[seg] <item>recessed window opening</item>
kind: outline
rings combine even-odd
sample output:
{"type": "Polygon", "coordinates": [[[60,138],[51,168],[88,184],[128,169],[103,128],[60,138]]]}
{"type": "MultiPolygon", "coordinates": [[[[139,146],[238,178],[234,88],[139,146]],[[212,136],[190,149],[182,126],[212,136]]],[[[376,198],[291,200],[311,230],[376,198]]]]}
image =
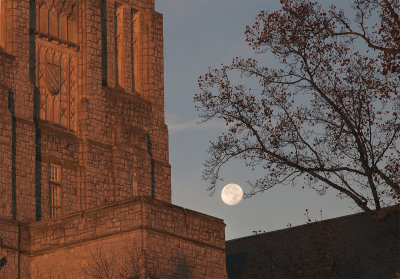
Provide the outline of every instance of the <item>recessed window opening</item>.
{"type": "Polygon", "coordinates": [[[3,0],[0,0],[0,47],[3,47],[4,49],[5,45],[4,41],[5,39],[5,4],[3,0]]]}
{"type": "Polygon", "coordinates": [[[59,216],[60,216],[61,208],[61,189],[60,185],[61,173],[61,169],[59,165],[51,164],[50,163],[49,170],[49,194],[50,200],[49,198],[50,206],[50,218],[55,218],[59,216]]]}

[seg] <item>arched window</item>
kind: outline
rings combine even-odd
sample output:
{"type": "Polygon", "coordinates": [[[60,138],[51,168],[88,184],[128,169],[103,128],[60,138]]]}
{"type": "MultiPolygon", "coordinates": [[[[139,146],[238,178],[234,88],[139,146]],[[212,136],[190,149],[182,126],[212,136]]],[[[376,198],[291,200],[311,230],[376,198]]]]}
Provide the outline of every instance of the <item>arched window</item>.
{"type": "Polygon", "coordinates": [[[37,10],[37,30],[41,35],[45,36],[49,36],[56,39],[63,41],[67,41],[74,44],[77,44],[77,36],[78,32],[77,27],[77,14],[76,1],[69,0],[60,5],[60,2],[55,2],[51,1],[47,2],[42,2],[38,3],[37,10]]]}
{"type": "Polygon", "coordinates": [[[59,27],[58,20],[58,14],[55,8],[53,8],[49,10],[48,19],[48,31],[49,35],[55,38],[58,38],[58,25],[59,27]]]}

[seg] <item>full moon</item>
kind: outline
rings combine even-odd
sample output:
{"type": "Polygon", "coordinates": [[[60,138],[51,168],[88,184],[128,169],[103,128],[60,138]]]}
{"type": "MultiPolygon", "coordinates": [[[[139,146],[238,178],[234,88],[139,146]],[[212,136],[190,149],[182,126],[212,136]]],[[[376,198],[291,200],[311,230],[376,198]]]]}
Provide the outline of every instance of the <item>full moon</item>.
{"type": "Polygon", "coordinates": [[[228,205],[235,205],[239,203],[242,199],[243,195],[243,191],[240,186],[236,184],[230,183],[231,184],[227,184],[222,190],[221,193],[221,197],[224,203],[228,205]]]}

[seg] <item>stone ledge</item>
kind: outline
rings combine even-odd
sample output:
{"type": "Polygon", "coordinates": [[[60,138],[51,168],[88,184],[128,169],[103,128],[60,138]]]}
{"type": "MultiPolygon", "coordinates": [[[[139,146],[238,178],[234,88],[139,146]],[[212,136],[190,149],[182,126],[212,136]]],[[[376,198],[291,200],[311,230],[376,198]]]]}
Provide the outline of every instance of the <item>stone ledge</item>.
{"type": "Polygon", "coordinates": [[[35,30],[30,30],[31,34],[35,37],[39,39],[43,39],[44,40],[55,44],[58,45],[69,48],[75,51],[79,51],[80,47],[76,44],[56,37],[48,34],[45,34],[35,30]]]}
{"type": "Polygon", "coordinates": [[[2,144],[10,146],[12,145],[11,142],[11,138],[9,137],[1,136],[0,134],[0,144],[2,144]]]}
{"type": "Polygon", "coordinates": [[[45,253],[46,251],[65,247],[78,245],[84,242],[115,235],[140,230],[151,231],[188,241],[215,249],[224,251],[225,247],[224,225],[223,220],[167,203],[149,198],[143,197],[138,197],[131,199],[90,209],[80,212],[53,219],[33,223],[29,224],[30,244],[29,254],[45,253]]]}
{"type": "Polygon", "coordinates": [[[120,86],[119,85],[115,87],[103,86],[103,90],[105,91],[107,97],[111,99],[120,100],[131,101],[135,103],[137,103],[144,106],[146,110],[151,110],[151,106],[152,106],[151,102],[150,102],[142,97],[139,92],[135,91],[130,93],[126,92],[126,90],[120,86]]]}
{"type": "Polygon", "coordinates": [[[0,56],[4,56],[6,57],[14,60],[14,59],[17,57],[7,52],[4,48],[0,46],[0,56]]]}

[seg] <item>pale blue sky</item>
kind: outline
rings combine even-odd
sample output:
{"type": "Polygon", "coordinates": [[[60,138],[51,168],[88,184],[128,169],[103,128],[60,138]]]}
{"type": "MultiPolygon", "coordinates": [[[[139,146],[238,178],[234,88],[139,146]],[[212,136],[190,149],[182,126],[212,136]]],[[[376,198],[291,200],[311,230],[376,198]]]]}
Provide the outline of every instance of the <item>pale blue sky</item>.
{"type": "MultiPolygon", "coordinates": [[[[197,89],[197,77],[207,71],[208,67],[217,67],[222,63],[228,63],[236,56],[254,56],[244,41],[245,26],[254,23],[255,16],[262,9],[273,10],[280,7],[279,0],[156,0],[156,10],[164,15],[164,52],[166,120],[169,130],[170,161],[172,168],[172,200],[174,204],[224,219],[226,226],[226,240],[249,235],[255,230],[274,230],[285,228],[288,224],[297,225],[305,223],[305,208],[311,212],[311,217],[320,219],[320,210],[322,210],[322,218],[326,219],[358,212],[357,208],[353,210],[351,201],[338,199],[335,192],[330,192],[325,196],[321,197],[311,190],[302,190],[300,185],[295,188],[288,186],[279,187],[245,200],[235,206],[225,205],[219,196],[224,185],[231,182],[241,185],[245,192],[249,190],[246,180],[253,178],[254,174],[237,163],[227,166],[223,172],[225,180],[219,184],[215,195],[210,197],[206,189],[208,184],[201,180],[202,164],[207,158],[207,150],[210,140],[214,140],[225,127],[218,122],[200,125],[196,124],[198,118],[193,101],[193,96],[197,89]]],[[[334,2],[337,6],[346,7],[352,1],[343,0],[334,2]]],[[[333,1],[322,0],[323,5],[330,5],[333,1]]],[[[263,57],[267,61],[272,61],[272,57],[263,57]]]]}

